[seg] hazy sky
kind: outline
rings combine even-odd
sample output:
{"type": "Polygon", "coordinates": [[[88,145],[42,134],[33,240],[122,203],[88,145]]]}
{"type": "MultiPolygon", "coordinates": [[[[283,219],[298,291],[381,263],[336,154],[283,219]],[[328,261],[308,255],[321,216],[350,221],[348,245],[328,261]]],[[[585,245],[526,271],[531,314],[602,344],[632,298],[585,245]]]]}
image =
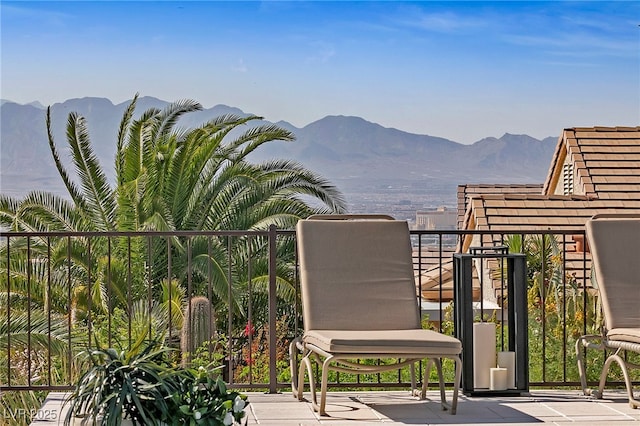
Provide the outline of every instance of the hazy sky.
{"type": "Polygon", "coordinates": [[[640,2],[483,2],[404,2],[388,1],[328,2],[100,1],[39,2],[1,0],[1,98],[23,103],[37,100],[46,105],[81,96],[106,97],[119,104],[138,93],[171,101],[190,97],[208,107],[218,104],[230,105],[273,121],[286,120],[299,127],[329,115],[355,115],[388,127],[470,143],[487,136],[500,136],[506,132],[530,134],[535,137],[559,136],[563,128],[577,126],[640,125],[640,2]]]}

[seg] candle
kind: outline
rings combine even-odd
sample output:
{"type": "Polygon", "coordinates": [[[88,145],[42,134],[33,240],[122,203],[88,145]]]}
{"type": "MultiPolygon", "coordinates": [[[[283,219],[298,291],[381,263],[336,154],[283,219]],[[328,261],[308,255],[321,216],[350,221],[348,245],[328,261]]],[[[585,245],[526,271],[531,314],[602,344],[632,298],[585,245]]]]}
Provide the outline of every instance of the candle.
{"type": "Polygon", "coordinates": [[[507,390],[507,369],[498,367],[496,368],[490,368],[490,385],[489,390],[507,390]]]}
{"type": "Polygon", "coordinates": [[[516,369],[515,360],[515,352],[509,352],[505,351],[503,352],[498,352],[497,365],[498,367],[502,367],[507,369],[507,388],[512,389],[516,389],[515,380],[515,373],[516,369]]]}
{"type": "Polygon", "coordinates": [[[474,381],[474,388],[485,389],[490,387],[490,380],[489,369],[496,366],[496,328],[495,323],[490,322],[473,323],[473,359],[474,381]]]}

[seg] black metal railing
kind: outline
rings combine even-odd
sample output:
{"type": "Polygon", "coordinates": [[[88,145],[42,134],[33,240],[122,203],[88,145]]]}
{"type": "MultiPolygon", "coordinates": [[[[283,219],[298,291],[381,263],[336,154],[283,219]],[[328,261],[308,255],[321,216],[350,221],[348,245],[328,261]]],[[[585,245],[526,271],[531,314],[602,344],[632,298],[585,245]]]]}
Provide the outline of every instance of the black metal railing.
{"type": "MultiPolygon", "coordinates": [[[[266,231],[85,232],[0,232],[0,328],[0,391],[71,389],[81,370],[77,354],[88,346],[126,346],[135,339],[162,336],[165,344],[176,348],[176,360],[191,365],[222,365],[225,379],[234,387],[274,392],[289,386],[288,343],[299,334],[302,322],[300,306],[294,231],[271,228],[266,231]],[[199,340],[199,347],[180,347],[202,318],[186,307],[196,303],[210,303],[212,315],[201,322],[208,338],[199,340]]],[[[478,231],[412,231],[417,291],[432,298],[433,318],[425,319],[425,325],[446,333],[452,333],[452,254],[474,245],[508,245],[512,251],[527,253],[528,273],[530,386],[580,385],[572,346],[578,336],[596,329],[600,320],[596,294],[590,283],[589,253],[576,252],[572,234],[584,235],[583,231],[478,231]]],[[[495,309],[504,307],[499,264],[478,264],[479,317],[495,320],[503,331],[506,326],[495,309]]],[[[408,372],[393,375],[358,378],[336,375],[335,386],[395,387],[409,385],[408,372]]]]}

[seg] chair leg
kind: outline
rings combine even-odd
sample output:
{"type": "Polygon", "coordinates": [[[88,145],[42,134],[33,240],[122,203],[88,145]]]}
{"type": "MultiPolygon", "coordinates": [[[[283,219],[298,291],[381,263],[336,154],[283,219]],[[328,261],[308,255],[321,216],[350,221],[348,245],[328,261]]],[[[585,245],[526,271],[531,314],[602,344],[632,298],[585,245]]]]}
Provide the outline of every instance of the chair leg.
{"type": "Polygon", "coordinates": [[[412,397],[417,395],[416,382],[415,363],[412,363],[409,368],[410,372],[411,388],[411,393],[412,397]]]}
{"type": "MultiPolygon", "coordinates": [[[[423,400],[426,398],[426,389],[428,385],[429,374],[425,374],[423,378],[421,387],[418,390],[417,385],[417,381],[418,377],[416,371],[416,364],[419,362],[417,361],[410,365],[411,383],[411,395],[420,399],[423,400]],[[426,379],[426,384],[424,383],[426,379]]],[[[427,372],[431,369],[429,359],[427,359],[428,362],[425,368],[427,372]]],[[[418,372],[421,370],[418,366],[418,372]]]]}
{"type": "Polygon", "coordinates": [[[575,347],[576,356],[578,369],[581,385],[582,390],[584,395],[590,395],[590,391],[587,387],[587,383],[585,363],[583,352],[583,338],[581,337],[576,340],[575,347]]]}
{"type": "Polygon", "coordinates": [[[330,369],[330,362],[334,358],[330,356],[325,359],[323,363],[322,370],[321,393],[320,398],[320,402],[319,406],[317,410],[320,416],[326,416],[326,397],[328,385],[328,373],[330,369]]]}
{"type": "Polygon", "coordinates": [[[311,352],[308,352],[301,360],[299,368],[298,377],[298,392],[297,396],[299,401],[303,400],[304,381],[305,373],[304,369],[307,368],[307,374],[309,378],[309,383],[311,396],[314,407],[317,405],[317,400],[315,382],[312,369],[311,356],[311,352]]]}
{"type": "Polygon", "coordinates": [[[298,398],[299,387],[298,384],[298,350],[297,345],[300,341],[300,338],[296,338],[290,343],[289,348],[290,371],[291,375],[291,381],[292,393],[294,398],[298,398]]]}
{"type": "Polygon", "coordinates": [[[430,376],[430,374],[431,368],[434,363],[433,359],[429,358],[427,361],[427,365],[425,367],[425,371],[423,381],[420,398],[424,400],[425,398],[426,400],[426,392],[428,387],[430,376]]]}
{"type": "Polygon", "coordinates": [[[585,335],[578,338],[575,344],[575,348],[578,371],[580,379],[582,391],[584,395],[599,398],[602,396],[601,392],[588,388],[587,380],[586,365],[584,357],[584,348],[601,350],[605,347],[600,343],[593,343],[594,340],[601,340],[603,336],[597,335],[585,335]]]}
{"type": "Polygon", "coordinates": [[[612,362],[616,361],[619,365],[623,373],[629,404],[632,409],[640,408],[640,400],[635,399],[634,397],[632,385],[626,362],[619,354],[620,350],[617,350],[614,354],[610,355],[605,362],[601,375],[599,385],[599,397],[602,398],[603,393],[609,368],[612,362]]]}
{"type": "MultiPolygon", "coordinates": [[[[329,357],[323,362],[322,370],[320,401],[318,403],[315,380],[313,374],[311,357],[315,355],[309,350],[306,355],[301,359],[298,376],[298,398],[301,402],[303,398],[304,377],[305,373],[304,369],[306,367],[309,380],[312,408],[322,416],[326,415],[325,406],[326,408],[326,396],[328,385],[328,378],[329,364],[333,357],[329,357]]],[[[316,363],[320,360],[316,358],[316,363]]]]}
{"type": "Polygon", "coordinates": [[[441,358],[437,358],[429,359],[426,368],[422,388],[421,398],[425,400],[430,374],[431,366],[435,364],[438,375],[442,409],[445,410],[450,410],[452,415],[456,413],[458,396],[461,377],[461,372],[462,368],[460,357],[452,357],[455,363],[455,369],[454,390],[452,402],[451,404],[447,403],[444,377],[442,369],[442,362],[441,358]]]}
{"type": "Polygon", "coordinates": [[[446,395],[445,389],[444,378],[442,368],[442,363],[440,358],[435,358],[434,361],[437,371],[439,383],[441,397],[441,401],[443,409],[443,410],[447,410],[446,395]]]}
{"type": "Polygon", "coordinates": [[[451,414],[454,415],[456,414],[458,398],[459,391],[461,380],[462,366],[462,362],[459,356],[452,357],[455,363],[455,370],[454,389],[451,406],[451,414]]]}

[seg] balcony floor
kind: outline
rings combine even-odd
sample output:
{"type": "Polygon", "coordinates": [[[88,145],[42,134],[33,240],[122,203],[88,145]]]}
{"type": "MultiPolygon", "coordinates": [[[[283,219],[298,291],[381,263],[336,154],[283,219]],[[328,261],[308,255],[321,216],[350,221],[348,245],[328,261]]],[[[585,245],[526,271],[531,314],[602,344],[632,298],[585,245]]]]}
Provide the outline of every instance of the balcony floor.
{"type": "MultiPolygon", "coordinates": [[[[624,390],[605,390],[605,399],[595,400],[583,396],[577,390],[533,390],[528,397],[460,397],[457,414],[453,415],[440,410],[439,393],[430,390],[427,400],[421,401],[411,397],[407,391],[342,392],[336,391],[329,393],[327,404],[327,416],[319,417],[308,402],[299,402],[288,392],[277,394],[249,393],[248,425],[297,425],[306,426],[313,425],[352,426],[382,423],[390,425],[436,425],[440,424],[455,425],[490,424],[511,425],[536,425],[540,423],[583,425],[619,424],[629,423],[640,424],[640,410],[630,408],[624,390]]],[[[43,412],[61,413],[60,406],[65,394],[52,392],[43,406],[43,412]]],[[[48,421],[34,421],[31,425],[38,426],[61,424],[56,419],[48,421]]]]}

